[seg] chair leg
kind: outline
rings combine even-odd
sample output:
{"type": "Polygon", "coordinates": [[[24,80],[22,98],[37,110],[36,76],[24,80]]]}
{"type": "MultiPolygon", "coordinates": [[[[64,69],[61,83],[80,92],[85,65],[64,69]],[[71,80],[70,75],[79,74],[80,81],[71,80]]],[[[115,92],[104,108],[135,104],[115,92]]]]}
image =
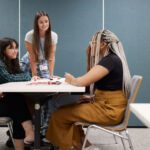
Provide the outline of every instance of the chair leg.
{"type": "Polygon", "coordinates": [[[89,126],[86,131],[84,140],[82,148],[82,150],[85,150],[85,148],[87,140],[90,130],[89,126]]]}
{"type": "Polygon", "coordinates": [[[134,148],[129,134],[127,130],[125,131],[127,138],[128,136],[128,141],[130,149],[133,150],[134,150],[134,148]]]}
{"type": "Polygon", "coordinates": [[[84,141],[82,146],[82,150],[85,150],[85,146],[87,141],[87,133],[86,133],[84,141]]]}
{"type": "MultiPolygon", "coordinates": [[[[121,138],[121,140],[124,150],[126,150],[126,148],[125,143],[123,138],[121,138]]],[[[120,135],[123,135],[121,134],[123,133],[119,132],[120,135]]]]}
{"type": "Polygon", "coordinates": [[[14,147],[15,145],[15,143],[13,137],[13,133],[12,122],[8,122],[10,123],[7,123],[7,125],[9,129],[10,133],[10,136],[12,140],[14,147]]]}
{"type": "Polygon", "coordinates": [[[115,139],[115,144],[117,144],[117,140],[115,135],[113,133],[114,141],[115,139]]]}

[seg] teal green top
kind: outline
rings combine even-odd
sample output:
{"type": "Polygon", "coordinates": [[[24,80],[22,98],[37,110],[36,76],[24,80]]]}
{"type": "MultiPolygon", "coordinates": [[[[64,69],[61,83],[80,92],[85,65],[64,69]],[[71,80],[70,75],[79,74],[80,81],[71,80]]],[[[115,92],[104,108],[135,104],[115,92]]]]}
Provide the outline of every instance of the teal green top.
{"type": "Polygon", "coordinates": [[[26,73],[21,73],[13,74],[9,73],[6,66],[2,60],[0,60],[0,84],[6,83],[9,82],[13,82],[26,81],[31,80],[31,77],[29,73],[28,72],[26,73]]]}

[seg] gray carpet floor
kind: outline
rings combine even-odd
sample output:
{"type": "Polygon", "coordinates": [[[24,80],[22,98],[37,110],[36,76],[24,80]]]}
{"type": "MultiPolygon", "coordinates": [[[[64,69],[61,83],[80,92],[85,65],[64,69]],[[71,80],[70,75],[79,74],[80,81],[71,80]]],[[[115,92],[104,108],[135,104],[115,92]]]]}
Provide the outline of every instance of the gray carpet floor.
{"type": "MultiPolygon", "coordinates": [[[[90,142],[96,144],[93,146],[91,146],[86,149],[89,150],[123,150],[122,143],[121,145],[121,141],[118,137],[117,140],[117,144],[115,144],[113,137],[109,134],[107,134],[101,131],[96,130],[92,130],[90,133],[89,140],[90,142]]],[[[150,150],[150,129],[146,128],[129,128],[128,130],[132,140],[133,145],[135,150],[150,150]]],[[[5,146],[5,143],[8,138],[6,134],[7,128],[1,127],[0,130],[0,150],[13,150],[5,146]]],[[[129,147],[127,142],[125,142],[126,149],[129,150],[129,147]]],[[[46,150],[45,148],[41,148],[41,150],[46,150]]],[[[48,148],[46,149],[48,150],[48,148]]]]}

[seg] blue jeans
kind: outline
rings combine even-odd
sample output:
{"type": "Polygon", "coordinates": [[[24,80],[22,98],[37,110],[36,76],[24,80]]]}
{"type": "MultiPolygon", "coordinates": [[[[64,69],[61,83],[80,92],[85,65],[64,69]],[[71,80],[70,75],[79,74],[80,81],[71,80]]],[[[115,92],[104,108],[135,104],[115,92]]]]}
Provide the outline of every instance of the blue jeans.
{"type": "Polygon", "coordinates": [[[42,135],[45,135],[48,125],[49,118],[51,117],[52,113],[62,106],[63,106],[75,103],[78,101],[79,101],[80,95],[72,95],[68,93],[66,94],[62,94],[54,95],[49,101],[48,99],[48,103],[47,108],[48,108],[47,113],[46,113],[44,118],[45,118],[43,122],[43,126],[45,127],[42,131],[42,135]]]}

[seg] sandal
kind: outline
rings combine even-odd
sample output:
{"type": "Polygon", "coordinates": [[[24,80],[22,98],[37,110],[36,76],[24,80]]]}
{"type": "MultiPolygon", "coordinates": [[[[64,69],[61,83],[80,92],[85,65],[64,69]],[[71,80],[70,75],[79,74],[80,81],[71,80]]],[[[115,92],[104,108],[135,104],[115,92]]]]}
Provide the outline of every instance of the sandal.
{"type": "Polygon", "coordinates": [[[33,138],[29,137],[26,137],[24,140],[24,144],[29,145],[33,145],[34,141],[33,138]]]}

